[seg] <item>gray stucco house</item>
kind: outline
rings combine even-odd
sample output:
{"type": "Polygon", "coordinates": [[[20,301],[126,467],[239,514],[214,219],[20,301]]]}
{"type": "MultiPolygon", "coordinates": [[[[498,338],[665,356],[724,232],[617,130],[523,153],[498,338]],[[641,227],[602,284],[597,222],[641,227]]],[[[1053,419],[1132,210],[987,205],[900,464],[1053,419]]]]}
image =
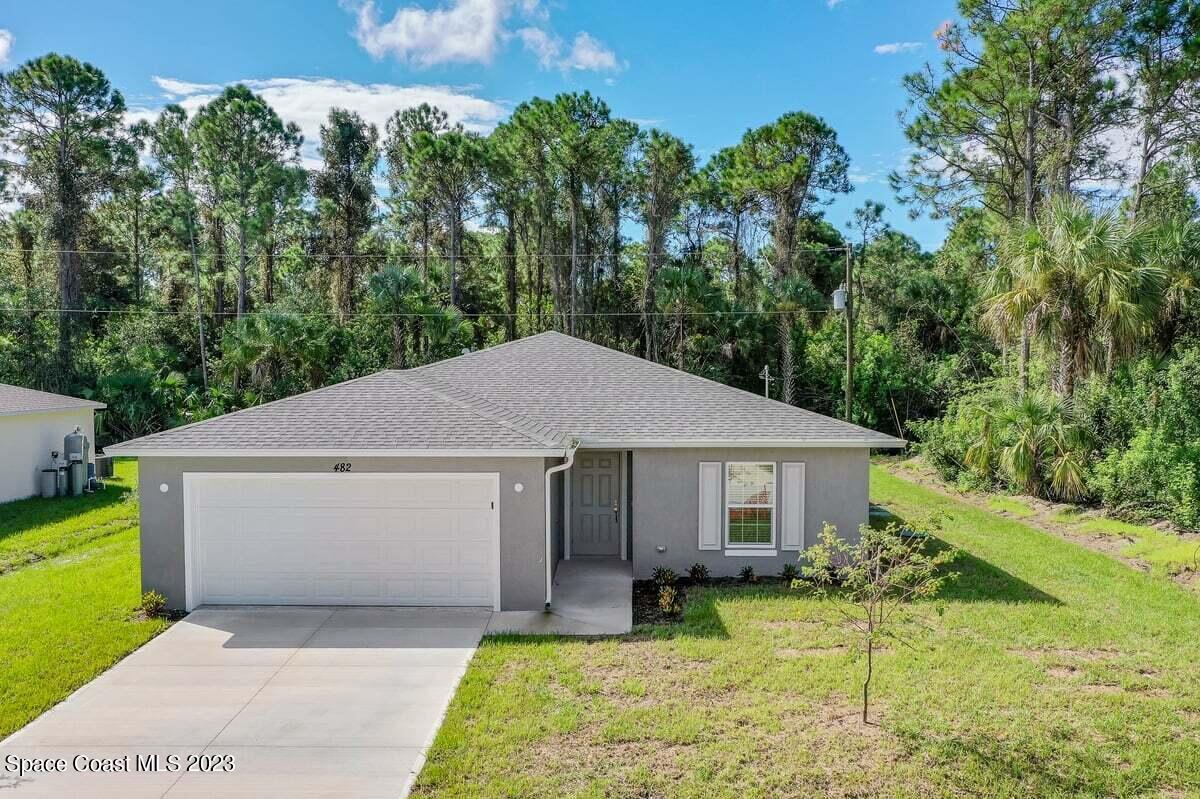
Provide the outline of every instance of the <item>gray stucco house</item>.
{"type": "Polygon", "coordinates": [[[532,611],[551,604],[554,571],[563,559],[618,558],[630,561],[635,576],[646,577],[659,565],[682,571],[701,561],[716,575],[734,575],[747,563],[760,573],[776,572],[815,539],[825,521],[851,536],[868,517],[868,449],[903,446],[899,439],[780,403],[558,333],[548,332],[415,369],[390,370],[106,448],[108,453],[140,458],[142,586],[162,592],[173,608],[190,609],[201,604],[461,605],[532,611]]]}

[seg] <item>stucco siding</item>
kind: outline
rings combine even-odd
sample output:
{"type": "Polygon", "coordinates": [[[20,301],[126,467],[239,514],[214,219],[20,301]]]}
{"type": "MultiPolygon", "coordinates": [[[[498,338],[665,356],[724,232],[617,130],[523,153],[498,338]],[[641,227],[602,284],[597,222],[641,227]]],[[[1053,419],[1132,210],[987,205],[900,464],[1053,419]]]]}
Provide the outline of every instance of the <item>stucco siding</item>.
{"type": "MultiPolygon", "coordinates": [[[[556,568],[564,553],[564,516],[563,471],[551,475],[551,526],[552,548],[552,562],[556,568]]],[[[544,469],[549,469],[562,463],[563,458],[545,458],[544,463],[544,469]]]]}
{"type": "Polygon", "coordinates": [[[0,502],[6,502],[31,496],[40,493],[40,471],[50,465],[50,451],[63,451],[63,438],[79,425],[90,442],[89,458],[95,459],[94,411],[89,409],[35,413],[0,417],[0,502]]]}
{"type": "MultiPolygon", "coordinates": [[[[532,610],[544,607],[545,559],[544,506],[544,462],[542,458],[353,458],[354,473],[422,472],[500,473],[500,603],[503,610],[532,610]],[[524,484],[521,494],[513,490],[516,482],[524,484]]],[[[143,590],[155,589],[164,595],[170,608],[182,608],[185,604],[185,579],[183,473],[187,472],[331,472],[335,458],[207,458],[144,457],[139,459],[139,479],[141,498],[141,561],[143,590]]]]}
{"type": "MultiPolygon", "coordinates": [[[[785,563],[796,563],[800,552],[778,550],[776,556],[734,557],[726,555],[724,550],[700,550],[698,542],[699,493],[699,462],[766,461],[776,463],[777,487],[782,462],[805,462],[804,546],[814,544],[825,522],[834,524],[844,538],[857,537],[859,526],[868,520],[869,459],[867,449],[759,449],[755,448],[665,449],[637,449],[632,452],[632,559],[636,578],[648,578],[656,566],[666,566],[681,574],[697,561],[706,565],[714,576],[734,576],[744,565],[751,565],[758,574],[777,573],[785,563]]],[[[777,499],[776,518],[776,545],[779,541],[778,523],[780,515],[777,499]]]]}

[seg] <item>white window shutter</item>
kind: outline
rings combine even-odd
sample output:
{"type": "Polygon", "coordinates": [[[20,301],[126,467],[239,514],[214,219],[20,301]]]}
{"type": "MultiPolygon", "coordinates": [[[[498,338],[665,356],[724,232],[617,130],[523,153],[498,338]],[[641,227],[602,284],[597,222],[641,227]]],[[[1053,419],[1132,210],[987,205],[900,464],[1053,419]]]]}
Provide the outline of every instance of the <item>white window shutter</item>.
{"type": "Polygon", "coordinates": [[[798,551],[803,549],[804,542],[805,463],[801,462],[782,463],[781,483],[782,503],[781,549],[785,550],[798,551]]]}
{"type": "Polygon", "coordinates": [[[719,550],[721,546],[723,507],[722,496],[723,470],[721,462],[699,462],[699,480],[698,549],[703,550],[719,550]]]}

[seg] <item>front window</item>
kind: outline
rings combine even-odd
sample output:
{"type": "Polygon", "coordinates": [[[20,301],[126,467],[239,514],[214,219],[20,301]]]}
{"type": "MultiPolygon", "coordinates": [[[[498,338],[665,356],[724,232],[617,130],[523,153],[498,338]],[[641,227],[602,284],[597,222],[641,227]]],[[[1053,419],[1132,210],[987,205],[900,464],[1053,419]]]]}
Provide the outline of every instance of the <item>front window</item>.
{"type": "Polygon", "coordinates": [[[775,463],[758,463],[728,462],[726,466],[726,515],[727,545],[748,546],[774,546],[775,476],[775,463]]]}

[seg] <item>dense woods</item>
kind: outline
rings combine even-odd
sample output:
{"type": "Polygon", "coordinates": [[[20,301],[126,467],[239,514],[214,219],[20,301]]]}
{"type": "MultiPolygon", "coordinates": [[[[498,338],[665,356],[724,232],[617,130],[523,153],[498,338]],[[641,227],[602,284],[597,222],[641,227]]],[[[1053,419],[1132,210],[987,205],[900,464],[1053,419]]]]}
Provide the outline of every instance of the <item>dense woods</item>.
{"type": "Polygon", "coordinates": [[[763,392],[766,365],[773,399],[842,417],[846,318],[830,302],[852,257],[855,351],[852,420],[912,439],[948,478],[1071,500],[1103,502],[1124,513],[1167,516],[1183,527],[1200,527],[1200,210],[1194,193],[1200,165],[1200,9],[1185,0],[960,0],[959,19],[938,29],[939,61],[904,79],[909,102],[901,114],[912,157],[891,176],[896,202],[890,218],[881,198],[867,198],[844,230],[827,222],[822,208],[850,190],[849,157],[817,109],[787,110],[701,162],[689,144],[665,130],[642,129],[587,92],[529,99],[486,136],[466,130],[434,106],[398,108],[381,130],[346,109],[332,108],[320,132],[318,168],[301,167],[301,133],[245,86],[232,86],[194,113],[169,105],[153,121],[130,124],[122,96],[98,67],[50,53],[0,75],[0,154],[7,211],[0,220],[0,380],[106,401],[101,445],[386,368],[408,367],[553,328],[752,391],[763,392]],[[948,219],[948,238],[933,254],[893,225],[902,206],[948,219]]]}

